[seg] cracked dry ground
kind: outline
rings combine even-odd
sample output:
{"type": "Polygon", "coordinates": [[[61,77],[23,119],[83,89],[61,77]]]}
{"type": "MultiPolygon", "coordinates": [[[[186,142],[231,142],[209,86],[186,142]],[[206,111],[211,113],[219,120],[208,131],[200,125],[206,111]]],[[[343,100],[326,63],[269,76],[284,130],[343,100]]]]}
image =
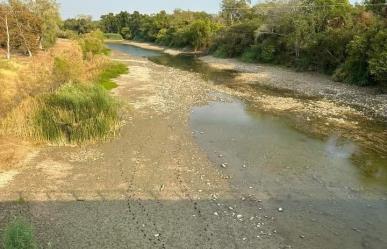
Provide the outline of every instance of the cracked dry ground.
{"type": "Polygon", "coordinates": [[[120,54],[113,54],[114,58],[128,64],[131,72],[118,78],[119,87],[113,92],[129,110],[123,116],[124,124],[116,138],[103,144],[78,147],[43,147],[30,154],[21,165],[0,181],[0,227],[4,228],[13,216],[21,215],[28,218],[34,225],[38,240],[42,248],[220,248],[286,248],[286,244],[276,230],[272,211],[264,209],[261,200],[265,201],[265,197],[258,192],[251,195],[238,191],[229,184],[228,176],[223,175],[220,167],[211,163],[203,151],[196,145],[189,127],[189,116],[192,106],[202,104],[210,100],[212,90],[198,75],[154,64],[144,59],[133,58],[120,54]]]}

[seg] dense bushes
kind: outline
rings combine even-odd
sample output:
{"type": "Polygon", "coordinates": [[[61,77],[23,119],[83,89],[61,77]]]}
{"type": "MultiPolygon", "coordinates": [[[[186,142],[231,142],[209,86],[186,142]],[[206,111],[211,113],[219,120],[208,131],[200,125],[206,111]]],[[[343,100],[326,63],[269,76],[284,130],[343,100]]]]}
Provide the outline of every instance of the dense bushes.
{"type": "Polygon", "coordinates": [[[196,12],[176,10],[173,14],[169,15],[164,11],[154,15],[143,15],[137,12],[131,14],[127,12],[122,12],[116,15],[110,13],[101,17],[100,25],[102,30],[107,33],[118,33],[126,39],[133,39],[154,42],[163,45],[175,47],[190,47],[194,49],[201,49],[209,47],[214,35],[220,30],[221,24],[215,20],[212,16],[203,12],[196,12]]]}
{"type": "Polygon", "coordinates": [[[347,0],[335,0],[323,1],[317,0],[307,1],[301,0],[296,3],[304,7],[292,9],[293,3],[269,3],[259,4],[250,9],[253,14],[248,15],[244,12],[240,14],[239,22],[234,22],[216,37],[210,50],[215,56],[224,57],[239,57],[246,62],[260,62],[281,64],[294,67],[300,70],[309,70],[318,71],[333,75],[335,79],[356,85],[386,84],[387,66],[387,45],[386,41],[387,19],[361,6],[351,6],[347,0]]]}

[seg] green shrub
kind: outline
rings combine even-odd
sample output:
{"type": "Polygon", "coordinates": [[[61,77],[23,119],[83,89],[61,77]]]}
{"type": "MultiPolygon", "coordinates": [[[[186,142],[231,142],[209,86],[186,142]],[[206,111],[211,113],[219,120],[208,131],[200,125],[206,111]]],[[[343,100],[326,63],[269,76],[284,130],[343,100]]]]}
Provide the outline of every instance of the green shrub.
{"type": "Polygon", "coordinates": [[[78,35],[75,31],[69,30],[59,30],[57,36],[59,37],[57,38],[70,39],[75,39],[79,36],[78,35]]]}
{"type": "Polygon", "coordinates": [[[104,87],[106,90],[110,90],[115,88],[118,85],[112,80],[122,74],[128,73],[128,69],[126,65],[121,63],[113,62],[115,63],[110,63],[106,65],[102,72],[99,76],[97,83],[104,87]]]}
{"type": "Polygon", "coordinates": [[[103,33],[100,31],[96,31],[89,33],[82,36],[79,40],[79,44],[85,57],[101,54],[108,54],[109,50],[105,46],[103,33]]]}
{"type": "Polygon", "coordinates": [[[123,40],[123,38],[121,34],[113,33],[104,33],[104,38],[110,40],[123,40]]]}
{"type": "Polygon", "coordinates": [[[6,228],[4,235],[4,248],[7,249],[35,249],[37,248],[37,244],[35,240],[33,231],[32,226],[22,219],[21,218],[17,218],[9,224],[6,228]]]}
{"type": "Polygon", "coordinates": [[[40,105],[33,118],[36,131],[36,136],[41,139],[56,143],[68,143],[72,144],[107,138],[109,134],[113,131],[118,121],[118,116],[117,105],[113,98],[101,87],[97,85],[89,86],[77,84],[66,84],[60,88],[57,92],[42,96],[40,100],[40,105]]]}

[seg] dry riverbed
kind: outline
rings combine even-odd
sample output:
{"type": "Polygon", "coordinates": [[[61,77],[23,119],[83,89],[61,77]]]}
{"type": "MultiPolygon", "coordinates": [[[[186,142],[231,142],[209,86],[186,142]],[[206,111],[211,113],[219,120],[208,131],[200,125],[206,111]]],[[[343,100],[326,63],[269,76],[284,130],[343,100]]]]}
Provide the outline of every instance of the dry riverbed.
{"type": "MultiPolygon", "coordinates": [[[[344,244],[349,248],[373,247],[384,243],[382,236],[384,223],[377,223],[378,217],[385,210],[379,197],[370,196],[368,202],[360,198],[361,191],[352,187],[341,190],[340,181],[332,182],[327,181],[308,168],[305,175],[296,175],[291,168],[272,165],[277,148],[266,148],[271,153],[253,163],[268,160],[260,166],[246,164],[238,159],[242,156],[235,148],[238,137],[223,141],[225,137],[232,136],[233,131],[218,137],[214,135],[220,127],[215,127],[212,135],[203,130],[191,130],[192,113],[217,103],[235,106],[235,97],[242,99],[248,103],[249,108],[288,117],[314,134],[326,135],[331,130],[338,130],[365,145],[371,141],[379,141],[377,146],[368,145],[372,148],[384,150],[386,134],[377,129],[365,132],[364,127],[372,118],[365,110],[338,103],[327,97],[315,97],[325,85],[317,92],[308,82],[319,78],[301,78],[299,86],[309,84],[310,96],[298,96],[289,85],[289,91],[272,91],[274,80],[268,85],[255,84],[257,73],[242,73],[228,86],[209,84],[200,74],[155,64],[145,59],[113,51],[113,59],[128,64],[130,72],[117,79],[118,87],[112,93],[123,103],[122,128],[117,137],[106,143],[79,147],[36,147],[26,144],[12,159],[18,163],[18,167],[0,170],[0,231],[14,215],[24,215],[35,225],[38,239],[43,248],[244,248],[338,248],[344,244]],[[200,143],[212,146],[217,143],[234,152],[225,154],[199,147],[200,143]],[[363,217],[353,221],[352,216],[359,211],[367,210],[372,214],[366,223],[363,217]],[[288,182],[297,183],[287,187],[288,182]]],[[[280,72],[270,68],[264,69],[270,71],[276,82],[281,85],[287,81],[279,79],[280,72]]],[[[283,77],[291,79],[299,74],[285,71],[283,77]]],[[[248,147],[242,140],[238,147],[248,147]]],[[[309,138],[300,137],[301,143],[309,138]]],[[[240,153],[249,152],[248,148],[240,153]]]]}
{"type": "Polygon", "coordinates": [[[131,73],[122,76],[117,80],[119,87],[113,91],[126,107],[123,113],[123,126],[118,137],[104,144],[79,147],[45,147],[32,151],[22,165],[16,169],[0,172],[0,232],[13,216],[21,215],[27,217],[34,226],[42,248],[258,248],[286,248],[287,242],[276,232],[275,221],[280,212],[274,208],[266,208],[266,196],[245,193],[229,186],[228,175],[223,174],[221,167],[214,166],[194,141],[188,123],[191,108],[218,98],[209,94],[212,90],[199,75],[154,64],[144,59],[134,58],[120,54],[113,54],[114,58],[128,64],[131,73]]]}

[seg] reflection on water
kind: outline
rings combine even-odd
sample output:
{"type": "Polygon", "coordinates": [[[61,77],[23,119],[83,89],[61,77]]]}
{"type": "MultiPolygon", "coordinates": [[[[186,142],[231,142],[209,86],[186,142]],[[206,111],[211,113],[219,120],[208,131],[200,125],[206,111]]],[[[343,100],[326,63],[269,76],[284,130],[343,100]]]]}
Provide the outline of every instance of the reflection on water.
{"type": "Polygon", "coordinates": [[[122,44],[112,43],[107,43],[107,47],[114,50],[117,50],[121,52],[127,53],[133,56],[142,57],[147,57],[158,56],[162,53],[156,51],[148,50],[143,49],[132,46],[122,44]]]}
{"type": "MultiPolygon", "coordinates": [[[[230,103],[213,103],[207,106],[194,108],[191,118],[191,125],[194,130],[205,131],[206,136],[198,136],[199,141],[207,151],[221,151],[225,154],[230,154],[231,160],[235,160],[237,164],[248,162],[254,165],[257,174],[261,174],[266,168],[269,173],[274,171],[279,172],[289,168],[284,176],[279,175],[274,176],[287,182],[293,173],[296,179],[302,179],[307,174],[319,175],[320,180],[338,188],[350,187],[354,189],[360,189],[367,188],[371,191],[376,185],[383,191],[387,186],[387,160],[381,155],[365,151],[352,141],[344,140],[335,134],[325,139],[316,138],[291,127],[286,119],[247,111],[243,103],[237,101],[230,103]]],[[[305,187],[308,181],[300,181],[300,187],[305,187]]]]}
{"type": "Polygon", "coordinates": [[[159,52],[144,49],[124,44],[108,43],[107,46],[111,49],[117,50],[128,54],[132,56],[142,57],[146,57],[153,62],[157,64],[163,65],[176,68],[187,71],[199,73],[207,80],[209,80],[216,84],[223,84],[233,79],[236,75],[236,71],[214,69],[209,67],[204,63],[199,60],[193,55],[184,55],[184,54],[175,56],[159,52]]]}
{"type": "Polygon", "coordinates": [[[212,68],[207,65],[199,60],[193,55],[182,55],[174,56],[166,54],[162,54],[162,55],[149,58],[152,62],[159,64],[172,67],[187,71],[195,72],[201,74],[204,79],[212,81],[215,84],[224,84],[233,80],[237,73],[231,70],[221,70],[212,68]]]}
{"type": "Polygon", "coordinates": [[[339,137],[336,135],[332,135],[332,136],[328,138],[326,145],[326,151],[330,156],[338,158],[343,158],[347,159],[351,158],[354,153],[356,152],[357,146],[355,146],[355,144],[351,142],[347,142],[343,144],[340,144],[339,137]]]}

